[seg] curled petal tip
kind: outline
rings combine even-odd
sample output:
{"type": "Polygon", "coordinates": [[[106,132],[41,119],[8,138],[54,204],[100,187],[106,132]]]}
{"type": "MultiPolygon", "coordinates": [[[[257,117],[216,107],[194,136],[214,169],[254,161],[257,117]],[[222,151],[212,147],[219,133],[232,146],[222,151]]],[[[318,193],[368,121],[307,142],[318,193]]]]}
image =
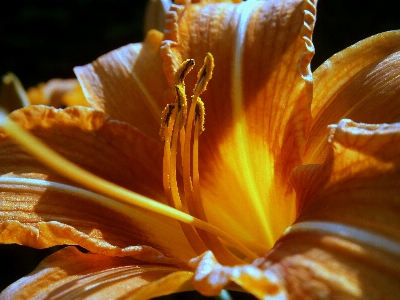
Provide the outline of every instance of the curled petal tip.
{"type": "Polygon", "coordinates": [[[235,285],[261,299],[285,299],[286,295],[286,290],[283,286],[283,283],[280,276],[269,270],[262,270],[253,265],[246,265],[230,267],[223,266],[218,263],[212,253],[209,251],[198,257],[191,260],[188,264],[195,270],[194,281],[194,285],[197,290],[204,295],[209,296],[214,296],[219,294],[223,288],[235,287],[235,285]]]}

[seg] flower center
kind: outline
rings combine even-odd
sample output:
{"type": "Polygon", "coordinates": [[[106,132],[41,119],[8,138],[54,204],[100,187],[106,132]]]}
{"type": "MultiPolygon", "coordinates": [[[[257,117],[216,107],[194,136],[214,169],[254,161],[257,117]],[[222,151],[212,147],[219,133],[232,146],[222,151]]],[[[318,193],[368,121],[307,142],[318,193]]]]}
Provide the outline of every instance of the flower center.
{"type": "Polygon", "coordinates": [[[209,249],[213,251],[220,262],[231,265],[244,262],[229,251],[221,241],[240,252],[241,258],[254,259],[258,256],[224,231],[207,222],[202,204],[199,186],[198,163],[198,135],[203,131],[204,115],[204,107],[198,96],[205,90],[208,81],[211,77],[213,62],[212,56],[208,55],[204,66],[200,71],[188,118],[186,117],[187,109],[187,103],[184,91],[184,79],[187,73],[194,65],[194,60],[185,61],[177,72],[176,85],[177,96],[176,103],[167,106],[163,113],[163,126],[161,130],[162,136],[165,141],[164,152],[164,186],[169,205],[163,204],[117,185],[88,172],[77,165],[69,161],[51,149],[33,135],[8,118],[6,113],[0,110],[0,127],[26,151],[52,170],[63,176],[96,193],[100,194],[99,197],[90,197],[92,201],[126,215],[126,205],[138,207],[179,221],[188,240],[195,252],[200,254],[209,249]],[[178,187],[176,168],[176,156],[179,136],[181,148],[185,197],[181,199],[178,187]],[[189,144],[192,138],[193,129],[193,145],[189,144]],[[109,197],[104,199],[101,195],[109,197]]]}

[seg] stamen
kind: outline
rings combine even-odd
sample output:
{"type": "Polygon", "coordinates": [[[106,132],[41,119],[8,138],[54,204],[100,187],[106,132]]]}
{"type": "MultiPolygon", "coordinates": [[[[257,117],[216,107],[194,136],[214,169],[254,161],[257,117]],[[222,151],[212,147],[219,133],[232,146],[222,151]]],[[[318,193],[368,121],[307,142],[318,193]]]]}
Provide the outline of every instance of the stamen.
{"type": "Polygon", "coordinates": [[[182,210],[182,206],[180,201],[176,201],[177,199],[172,196],[169,172],[166,172],[166,170],[170,170],[171,166],[171,145],[173,128],[175,123],[176,115],[175,105],[169,103],[165,109],[164,108],[163,115],[161,124],[160,135],[162,133],[162,139],[164,142],[163,170],[163,181],[164,191],[169,205],[177,209],[182,210]],[[165,117],[165,121],[169,121],[164,123],[164,112],[166,112],[165,117]]]}
{"type": "MultiPolygon", "coordinates": [[[[171,169],[175,167],[176,147],[177,140],[173,136],[173,131],[178,129],[175,121],[177,112],[176,110],[171,113],[170,119],[164,132],[166,132],[164,139],[163,175],[163,179],[164,191],[169,205],[181,211],[188,212],[186,205],[183,205],[180,198],[177,186],[176,177],[176,170],[171,169]],[[171,164],[171,157],[174,157],[173,161],[171,164]],[[170,146],[175,143],[175,146],[170,146]]],[[[188,241],[195,253],[199,255],[206,251],[207,248],[199,237],[193,226],[180,222],[181,227],[188,241]]],[[[168,109],[168,104],[166,108],[164,111],[168,109]]]]}
{"type": "MultiPolygon", "coordinates": [[[[197,102],[201,93],[206,90],[207,83],[211,79],[213,67],[214,67],[213,56],[208,52],[203,65],[199,71],[197,76],[198,80],[195,86],[194,90],[194,94],[191,105],[187,122],[185,136],[185,142],[184,149],[182,154],[183,168],[184,188],[185,194],[187,198],[189,209],[193,206],[193,186],[192,186],[190,170],[191,162],[190,164],[191,158],[191,144],[190,144],[195,111],[197,106],[197,102]]],[[[204,126],[204,104],[203,106],[202,122],[204,126]]]]}
{"type": "MultiPolygon", "coordinates": [[[[214,65],[212,56],[209,52],[205,59],[204,64],[198,73],[197,78],[198,79],[194,89],[194,94],[186,124],[185,132],[181,131],[185,136],[183,140],[184,146],[182,151],[183,175],[185,200],[184,205],[187,205],[190,213],[203,221],[207,222],[206,214],[202,205],[202,200],[200,194],[200,190],[198,170],[198,136],[204,129],[204,103],[199,99],[200,94],[206,90],[207,83],[211,78],[214,65]],[[192,147],[191,143],[193,126],[195,127],[194,132],[194,143],[192,147]],[[191,170],[196,181],[194,185],[192,179],[191,170]],[[193,160],[191,164],[191,153],[193,151],[193,160]]],[[[221,263],[228,265],[233,265],[243,263],[240,259],[227,249],[215,235],[211,235],[204,231],[197,229],[197,233],[204,243],[214,254],[221,263]]]]}
{"type": "Polygon", "coordinates": [[[180,128],[182,131],[180,137],[181,152],[182,154],[185,137],[183,128],[186,122],[187,118],[187,101],[185,89],[185,84],[184,80],[189,72],[194,68],[195,62],[193,59],[188,59],[182,63],[178,69],[175,74],[174,82],[177,95],[178,110],[181,111],[182,109],[182,114],[180,120],[180,128]]]}
{"type": "MultiPolygon", "coordinates": [[[[178,188],[176,177],[176,158],[179,132],[183,129],[186,121],[187,107],[187,103],[183,79],[192,68],[194,64],[194,60],[188,60],[183,63],[179,69],[183,73],[176,77],[176,81],[177,85],[175,85],[176,97],[176,101],[173,107],[177,107],[178,109],[172,112],[169,108],[171,104],[167,106],[163,113],[160,134],[162,131],[162,140],[164,137],[163,179],[164,191],[169,205],[177,209],[187,213],[188,211],[185,198],[181,199],[178,188]],[[165,123],[168,119],[169,123],[165,123]],[[166,128],[166,134],[164,133],[166,128]]],[[[180,223],[182,229],[189,243],[194,251],[199,255],[208,249],[207,248],[202,241],[193,227],[184,223],[180,223]]]]}
{"type": "MultiPolygon", "coordinates": [[[[29,153],[35,157],[42,163],[66,178],[93,191],[109,197],[117,201],[145,209],[153,212],[202,229],[215,235],[226,241],[236,248],[250,259],[254,259],[258,256],[234,238],[213,225],[203,221],[188,214],[144,196],[131,191],[88,172],[77,165],[67,160],[47,146],[37,138],[22,128],[16,123],[9,119],[3,111],[0,111],[0,127],[7,132],[9,136],[29,153]]],[[[100,205],[108,205],[99,201],[100,205]]]]}
{"type": "MultiPolygon", "coordinates": [[[[172,139],[171,143],[170,158],[170,164],[169,173],[168,171],[169,176],[170,186],[173,199],[177,199],[173,201],[181,203],[181,207],[183,211],[187,212],[187,206],[185,200],[185,198],[181,199],[179,195],[178,185],[177,185],[176,162],[178,140],[180,125],[177,121],[175,124],[170,124],[173,125],[172,139]]],[[[178,118],[181,116],[179,111],[178,113],[178,118]]]]}
{"type": "Polygon", "coordinates": [[[189,72],[194,68],[195,62],[193,59],[188,59],[180,65],[180,66],[176,72],[174,82],[177,96],[176,101],[178,108],[178,112],[182,111],[180,122],[180,129],[182,129],[186,122],[187,114],[187,102],[185,88],[185,84],[184,80],[189,72]]]}
{"type": "Polygon", "coordinates": [[[187,101],[185,91],[185,84],[184,80],[193,67],[195,63],[193,59],[188,59],[180,65],[175,75],[175,85],[176,97],[175,106],[179,109],[172,114],[177,118],[178,122],[177,123],[174,117],[174,124],[172,121],[169,127],[171,131],[171,140],[169,144],[170,149],[165,149],[168,159],[165,161],[169,163],[164,170],[164,176],[169,178],[164,180],[169,182],[168,186],[169,192],[172,198],[172,201],[177,209],[188,212],[185,198],[183,198],[183,202],[179,195],[176,177],[176,157],[179,131],[183,130],[187,117],[187,101]]]}
{"type": "MultiPolygon", "coordinates": [[[[214,67],[214,63],[213,56],[209,53],[207,53],[204,63],[197,75],[197,82],[194,89],[194,94],[191,105],[188,118],[187,119],[187,126],[185,136],[185,144],[183,152],[183,170],[184,182],[185,194],[191,198],[194,198],[190,195],[193,193],[190,172],[190,143],[192,130],[192,126],[194,117],[195,110],[198,98],[201,93],[206,90],[207,85],[212,76],[212,71],[214,67]]],[[[194,200],[188,200],[189,202],[194,200]]]]}
{"type": "Polygon", "coordinates": [[[193,147],[192,171],[193,173],[193,186],[195,198],[194,199],[193,204],[197,216],[201,219],[205,221],[207,220],[203,205],[202,204],[201,198],[199,178],[198,159],[198,138],[202,130],[204,130],[203,125],[200,120],[204,118],[204,110],[202,111],[203,117],[196,118],[194,134],[193,147]]]}

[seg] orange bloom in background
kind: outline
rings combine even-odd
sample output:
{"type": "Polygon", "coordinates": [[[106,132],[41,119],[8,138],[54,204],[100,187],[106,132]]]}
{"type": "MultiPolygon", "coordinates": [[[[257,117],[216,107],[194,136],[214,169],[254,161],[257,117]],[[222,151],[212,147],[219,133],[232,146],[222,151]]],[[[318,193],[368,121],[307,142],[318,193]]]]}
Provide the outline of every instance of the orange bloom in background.
{"type": "MultiPolygon", "coordinates": [[[[46,258],[32,273],[11,285],[0,294],[0,299],[37,298],[124,298],[143,299],[194,289],[205,295],[218,295],[222,289],[245,291],[261,299],[396,298],[400,291],[400,155],[400,75],[400,31],[386,32],[364,40],[332,57],[311,74],[309,65],[314,53],[312,38],[316,12],[314,1],[251,1],[236,3],[213,1],[175,1],[167,14],[164,34],[151,29],[143,43],[128,45],[104,55],[91,64],[74,69],[90,108],[79,106],[57,109],[41,105],[33,105],[13,112],[8,117],[67,159],[99,177],[94,178],[59,158],[58,164],[49,166],[50,155],[44,154],[39,162],[12,141],[20,136],[3,116],[0,144],[0,241],[42,248],[58,245],[71,245],[46,258]],[[72,245],[78,245],[90,252],[85,254],[72,245]]],[[[37,147],[28,152],[38,157],[47,150],[37,147]]]]}

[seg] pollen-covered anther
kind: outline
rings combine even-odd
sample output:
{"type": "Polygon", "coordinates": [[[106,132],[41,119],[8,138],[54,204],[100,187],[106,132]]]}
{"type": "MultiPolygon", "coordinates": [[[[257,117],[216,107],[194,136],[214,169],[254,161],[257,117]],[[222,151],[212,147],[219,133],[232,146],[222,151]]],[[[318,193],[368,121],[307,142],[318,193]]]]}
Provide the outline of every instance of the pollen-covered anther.
{"type": "Polygon", "coordinates": [[[205,118],[205,109],[203,101],[199,98],[197,100],[195,111],[195,122],[199,124],[199,134],[203,132],[205,130],[204,126],[205,118]]]}
{"type": "Polygon", "coordinates": [[[167,104],[167,105],[164,109],[161,116],[161,125],[159,133],[160,136],[162,141],[165,141],[165,129],[168,127],[171,116],[175,106],[174,104],[167,104]]]}
{"type": "Polygon", "coordinates": [[[175,86],[176,94],[176,104],[178,108],[179,127],[179,129],[181,129],[185,126],[187,118],[187,100],[184,87],[183,85],[177,85],[175,86]]]}
{"type": "Polygon", "coordinates": [[[207,53],[206,57],[205,57],[203,66],[202,67],[199,71],[197,75],[197,82],[194,89],[194,93],[195,97],[200,95],[201,93],[205,91],[208,83],[212,76],[212,72],[214,67],[214,61],[213,57],[211,53],[207,53]]]}
{"type": "Polygon", "coordinates": [[[174,81],[174,85],[180,85],[184,86],[184,80],[186,76],[193,68],[195,64],[195,60],[193,59],[188,59],[182,63],[181,64],[175,73],[174,81]]]}

